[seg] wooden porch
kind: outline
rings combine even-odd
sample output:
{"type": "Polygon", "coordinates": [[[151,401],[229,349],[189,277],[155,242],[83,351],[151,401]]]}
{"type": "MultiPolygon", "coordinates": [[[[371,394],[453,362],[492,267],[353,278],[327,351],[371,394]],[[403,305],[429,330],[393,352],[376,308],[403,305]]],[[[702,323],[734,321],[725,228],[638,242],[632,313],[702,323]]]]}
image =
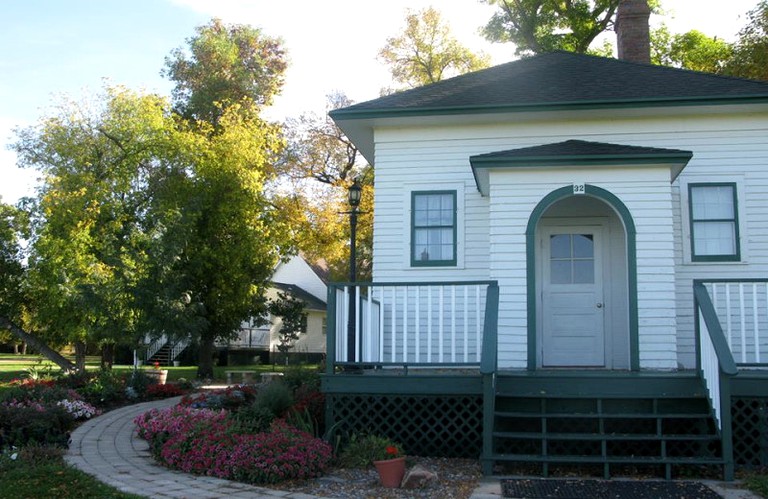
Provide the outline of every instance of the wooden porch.
{"type": "MultiPolygon", "coordinates": [[[[740,359],[768,358],[768,351],[748,353],[752,345],[762,348],[761,333],[745,326],[743,336],[753,338],[732,346],[741,336],[719,322],[734,322],[718,314],[718,307],[725,309],[722,289],[717,306],[708,300],[712,285],[696,282],[697,369],[678,371],[541,370],[502,370],[496,366],[498,289],[493,281],[465,283],[396,283],[381,285],[365,284],[352,292],[351,286],[331,287],[329,294],[328,360],[322,388],[327,397],[326,422],[342,433],[369,432],[387,435],[402,442],[411,454],[480,457],[486,474],[522,469],[535,470],[546,476],[563,466],[587,466],[605,477],[620,475],[629,469],[643,469],[667,478],[676,477],[681,469],[719,469],[727,480],[733,478],[734,465],[768,465],[768,374],[753,362],[737,366],[730,351],[737,349],[740,359]]],[[[761,316],[744,307],[743,317],[761,316]]],[[[742,309],[738,304],[727,306],[729,311],[742,309]]],[[[759,303],[758,297],[743,302],[759,303]]]]}

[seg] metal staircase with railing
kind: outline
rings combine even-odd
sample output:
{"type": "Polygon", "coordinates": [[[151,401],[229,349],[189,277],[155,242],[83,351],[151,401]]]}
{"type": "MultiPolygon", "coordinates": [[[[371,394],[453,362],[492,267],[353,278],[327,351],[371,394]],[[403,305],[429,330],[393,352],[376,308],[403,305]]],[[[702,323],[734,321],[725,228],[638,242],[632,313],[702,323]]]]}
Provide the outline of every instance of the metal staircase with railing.
{"type": "Polygon", "coordinates": [[[163,366],[170,366],[178,357],[191,343],[191,339],[187,337],[173,341],[169,339],[165,334],[148,345],[146,350],[145,361],[148,365],[157,362],[163,366]]]}

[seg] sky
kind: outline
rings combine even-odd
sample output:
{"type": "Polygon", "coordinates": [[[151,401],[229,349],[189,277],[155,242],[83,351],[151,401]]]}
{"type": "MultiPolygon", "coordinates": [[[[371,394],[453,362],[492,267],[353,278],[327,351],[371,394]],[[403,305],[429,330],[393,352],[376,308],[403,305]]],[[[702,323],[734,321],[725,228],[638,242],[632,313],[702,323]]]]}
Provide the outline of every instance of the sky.
{"type": "MultiPolygon", "coordinates": [[[[289,58],[285,87],[266,116],[278,120],[310,112],[324,114],[327,94],[340,91],[356,102],[378,97],[380,89],[391,84],[387,68],[375,57],[388,38],[400,34],[408,8],[417,11],[434,5],[451,28],[455,37],[468,48],[490,54],[495,65],[515,59],[513,44],[489,44],[477,32],[492,15],[494,8],[476,0],[29,0],[0,0],[0,200],[13,203],[23,196],[34,195],[36,172],[17,168],[15,154],[7,148],[16,141],[14,129],[31,126],[65,95],[78,99],[100,91],[105,81],[169,96],[172,85],[160,76],[165,57],[194,34],[194,29],[216,16],[228,23],[246,23],[260,29],[265,35],[282,38],[289,58]]],[[[651,18],[652,26],[664,21],[674,34],[694,29],[731,41],[745,22],[745,15],[759,0],[662,0],[665,16],[651,18]]]]}

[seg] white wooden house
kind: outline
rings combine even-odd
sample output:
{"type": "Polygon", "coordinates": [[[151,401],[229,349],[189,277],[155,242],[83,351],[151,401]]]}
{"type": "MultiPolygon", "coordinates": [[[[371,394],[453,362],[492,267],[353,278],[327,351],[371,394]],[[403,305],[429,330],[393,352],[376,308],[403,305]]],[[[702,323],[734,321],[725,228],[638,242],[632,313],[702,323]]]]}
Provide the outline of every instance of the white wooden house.
{"type": "Polygon", "coordinates": [[[629,464],[661,467],[668,478],[685,464],[721,466],[730,478],[735,464],[766,464],[768,429],[749,426],[768,402],[762,369],[768,361],[768,84],[614,59],[556,52],[513,62],[337,110],[330,115],[375,169],[373,282],[362,285],[339,284],[333,288],[347,294],[329,306],[329,354],[336,366],[380,368],[363,377],[336,373],[330,361],[324,386],[331,402],[329,421],[377,429],[434,453],[481,452],[486,472],[505,462],[541,463],[544,473],[557,464],[601,464],[609,476],[610,468],[629,464]],[[454,442],[441,447],[403,420],[419,419],[436,407],[457,417],[432,424],[433,434],[454,442]],[[353,398],[362,396],[400,416],[358,416],[353,398]],[[449,376],[416,367],[465,367],[449,376]],[[461,420],[462,436],[442,428],[455,426],[461,420]]]}
{"type": "MultiPolygon", "coordinates": [[[[276,300],[281,291],[305,303],[304,311],[307,318],[306,332],[301,334],[289,352],[293,355],[314,359],[325,352],[326,342],[325,323],[326,319],[327,271],[322,267],[308,263],[302,255],[295,255],[288,260],[277,265],[271,279],[272,285],[267,292],[267,300],[276,300]]],[[[280,317],[266,317],[266,324],[262,324],[263,320],[252,319],[243,322],[237,338],[221,345],[232,351],[241,350],[270,352],[273,356],[277,351],[282,323],[280,317]]]]}

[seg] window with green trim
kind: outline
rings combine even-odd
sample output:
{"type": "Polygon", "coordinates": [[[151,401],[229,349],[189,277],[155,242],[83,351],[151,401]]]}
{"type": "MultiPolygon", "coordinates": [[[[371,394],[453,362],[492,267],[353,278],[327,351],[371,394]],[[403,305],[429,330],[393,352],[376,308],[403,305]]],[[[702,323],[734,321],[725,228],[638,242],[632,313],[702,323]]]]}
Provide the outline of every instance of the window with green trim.
{"type": "Polygon", "coordinates": [[[457,229],[456,191],[413,191],[411,198],[411,266],[455,266],[457,261],[456,251],[457,229]]]}
{"type": "Polygon", "coordinates": [[[693,183],[688,185],[690,217],[691,245],[691,261],[740,261],[737,192],[736,183],[693,183]]]}

